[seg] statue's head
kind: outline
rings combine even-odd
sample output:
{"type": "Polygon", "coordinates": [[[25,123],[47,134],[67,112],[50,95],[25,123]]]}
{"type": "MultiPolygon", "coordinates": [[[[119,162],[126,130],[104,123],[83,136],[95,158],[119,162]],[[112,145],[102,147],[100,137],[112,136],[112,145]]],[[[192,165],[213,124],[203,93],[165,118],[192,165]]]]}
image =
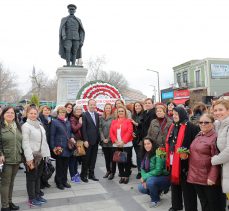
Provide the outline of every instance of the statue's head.
{"type": "Polygon", "coordinates": [[[67,7],[70,15],[74,15],[75,12],[77,8],[76,5],[72,4],[69,4],[67,7]]]}

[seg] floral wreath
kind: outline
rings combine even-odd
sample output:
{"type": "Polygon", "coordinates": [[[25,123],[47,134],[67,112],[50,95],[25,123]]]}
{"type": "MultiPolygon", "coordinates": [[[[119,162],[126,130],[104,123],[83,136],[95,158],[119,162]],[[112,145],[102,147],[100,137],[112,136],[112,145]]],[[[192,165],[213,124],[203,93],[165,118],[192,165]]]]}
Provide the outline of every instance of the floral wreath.
{"type": "MultiPolygon", "coordinates": [[[[106,96],[107,99],[122,99],[122,97],[118,89],[112,85],[106,82],[95,80],[97,81],[91,81],[85,84],[79,91],[76,98],[77,100],[82,99],[95,99],[101,95],[106,96]]],[[[97,111],[99,112],[103,112],[103,110],[101,108],[97,107],[97,111]]],[[[85,104],[83,107],[85,111],[87,111],[87,107],[85,104]]]]}

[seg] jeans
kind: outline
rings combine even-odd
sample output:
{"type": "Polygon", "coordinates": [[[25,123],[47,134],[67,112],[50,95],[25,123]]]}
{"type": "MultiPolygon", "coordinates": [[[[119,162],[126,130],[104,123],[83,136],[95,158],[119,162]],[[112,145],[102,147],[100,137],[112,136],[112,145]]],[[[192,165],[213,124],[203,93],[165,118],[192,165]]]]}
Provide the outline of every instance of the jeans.
{"type": "Polygon", "coordinates": [[[76,156],[71,156],[69,159],[69,171],[71,178],[75,176],[78,172],[78,160],[76,156]]]}
{"type": "Polygon", "coordinates": [[[34,199],[40,196],[40,181],[43,170],[44,165],[44,161],[42,159],[41,161],[37,168],[36,168],[32,170],[26,170],[26,181],[27,191],[29,199],[30,200],[34,199]]]}
{"type": "Polygon", "coordinates": [[[167,191],[170,186],[170,181],[169,176],[152,176],[146,180],[146,187],[147,189],[144,188],[142,184],[139,184],[138,187],[139,192],[143,193],[144,194],[149,194],[152,202],[156,202],[160,201],[160,193],[163,191],[167,191]]]}
{"type": "Polygon", "coordinates": [[[5,164],[3,168],[3,171],[1,175],[1,198],[2,208],[8,208],[10,203],[12,202],[12,195],[14,183],[14,180],[18,170],[19,166],[19,164],[5,164]]]}

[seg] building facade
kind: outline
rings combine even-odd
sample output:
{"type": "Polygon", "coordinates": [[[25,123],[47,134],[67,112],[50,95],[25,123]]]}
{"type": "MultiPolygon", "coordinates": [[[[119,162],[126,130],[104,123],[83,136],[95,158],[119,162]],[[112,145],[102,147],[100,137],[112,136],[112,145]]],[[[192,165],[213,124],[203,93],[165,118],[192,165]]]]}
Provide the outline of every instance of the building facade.
{"type": "Polygon", "coordinates": [[[173,66],[174,74],[174,85],[179,89],[186,89],[190,90],[190,99],[191,105],[195,101],[203,99],[207,97],[217,97],[224,94],[224,93],[229,92],[229,59],[209,58],[201,60],[192,60],[174,67],[173,66]]]}

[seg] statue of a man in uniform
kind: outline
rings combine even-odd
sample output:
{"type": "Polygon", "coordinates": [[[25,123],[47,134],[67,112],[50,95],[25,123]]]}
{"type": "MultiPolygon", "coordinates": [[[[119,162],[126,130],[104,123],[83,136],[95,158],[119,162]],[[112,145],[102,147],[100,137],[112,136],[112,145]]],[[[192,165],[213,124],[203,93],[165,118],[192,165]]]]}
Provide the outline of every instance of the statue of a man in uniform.
{"type": "Polygon", "coordinates": [[[75,13],[77,7],[73,4],[71,4],[67,6],[69,12],[69,16],[62,18],[60,26],[59,35],[59,53],[61,57],[62,58],[66,60],[67,66],[75,66],[76,60],[77,58],[78,60],[78,66],[80,58],[82,58],[81,53],[81,49],[83,45],[84,41],[85,33],[83,26],[80,19],[76,17],[75,17],[74,13],[75,13]]]}

